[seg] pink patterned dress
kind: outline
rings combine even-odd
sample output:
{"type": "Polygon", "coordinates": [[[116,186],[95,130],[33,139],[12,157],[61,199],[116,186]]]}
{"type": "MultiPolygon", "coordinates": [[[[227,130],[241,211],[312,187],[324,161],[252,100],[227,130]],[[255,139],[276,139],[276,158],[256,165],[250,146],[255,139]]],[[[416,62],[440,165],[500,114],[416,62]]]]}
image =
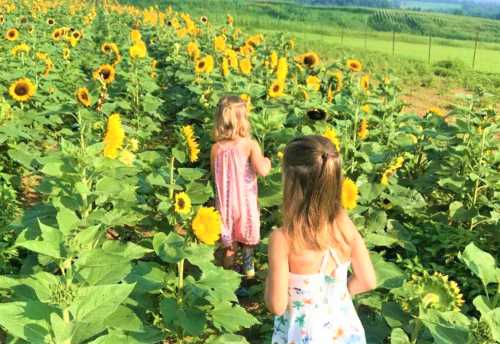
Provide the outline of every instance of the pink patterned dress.
{"type": "Polygon", "coordinates": [[[255,245],[259,243],[260,237],[260,214],[258,205],[257,176],[250,163],[249,158],[241,153],[237,146],[231,143],[219,144],[216,154],[214,164],[214,169],[216,188],[216,206],[221,215],[223,226],[221,236],[222,243],[225,247],[229,247],[235,242],[247,245],[255,245]]]}

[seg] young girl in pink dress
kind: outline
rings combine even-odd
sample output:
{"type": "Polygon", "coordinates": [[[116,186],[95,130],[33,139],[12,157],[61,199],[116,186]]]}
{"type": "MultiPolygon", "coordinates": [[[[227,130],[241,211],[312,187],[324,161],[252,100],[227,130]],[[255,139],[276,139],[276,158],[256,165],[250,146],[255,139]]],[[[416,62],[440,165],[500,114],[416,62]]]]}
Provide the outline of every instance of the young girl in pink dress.
{"type": "Polygon", "coordinates": [[[253,247],[260,242],[260,214],[258,204],[257,175],[266,176],[271,168],[271,161],[264,156],[257,142],[251,138],[247,104],[237,96],[225,96],[219,102],[215,120],[214,133],[215,142],[211,150],[211,167],[215,178],[216,190],[216,206],[221,216],[223,224],[221,236],[221,241],[225,249],[223,265],[226,269],[234,266],[235,255],[239,245],[241,245],[243,254],[243,271],[249,279],[255,275],[253,260],[253,247]]]}
{"type": "Polygon", "coordinates": [[[284,153],[282,170],[284,183],[283,200],[283,225],[281,229],[274,230],[270,237],[268,257],[269,261],[269,273],[266,283],[265,302],[270,311],[276,315],[272,340],[272,344],[306,343],[311,344],[365,344],[366,340],[363,327],[351,300],[351,296],[374,289],[376,285],[374,270],[366,247],[362,238],[347,213],[341,206],[342,171],[340,154],[329,140],[321,136],[307,136],[295,140],[288,144],[284,153]],[[347,273],[352,266],[352,274],[347,273]]]}

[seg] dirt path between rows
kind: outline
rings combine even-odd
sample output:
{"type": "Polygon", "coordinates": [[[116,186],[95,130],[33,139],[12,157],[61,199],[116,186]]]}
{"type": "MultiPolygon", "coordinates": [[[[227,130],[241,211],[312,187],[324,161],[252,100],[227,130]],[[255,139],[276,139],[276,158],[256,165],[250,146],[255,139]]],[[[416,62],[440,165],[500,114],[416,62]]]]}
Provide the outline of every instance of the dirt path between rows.
{"type": "Polygon", "coordinates": [[[459,101],[459,96],[468,95],[471,93],[462,88],[457,88],[445,91],[433,88],[417,87],[410,87],[402,91],[401,99],[407,104],[404,108],[404,112],[413,112],[424,116],[430,107],[438,107],[444,109],[449,109],[451,104],[459,101]]]}

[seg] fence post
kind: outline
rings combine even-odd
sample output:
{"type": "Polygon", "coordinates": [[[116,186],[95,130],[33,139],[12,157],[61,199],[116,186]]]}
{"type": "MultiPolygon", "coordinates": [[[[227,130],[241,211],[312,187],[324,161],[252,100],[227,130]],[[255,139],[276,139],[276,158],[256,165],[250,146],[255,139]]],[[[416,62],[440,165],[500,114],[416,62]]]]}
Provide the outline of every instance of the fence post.
{"type": "Polygon", "coordinates": [[[432,38],[432,34],[429,34],[429,38],[428,51],[428,62],[430,65],[431,59],[431,54],[432,38]]]}
{"type": "Polygon", "coordinates": [[[394,29],[393,31],[392,48],[392,54],[394,57],[395,53],[395,37],[396,33],[394,29]]]}
{"type": "Polygon", "coordinates": [[[474,51],[473,55],[472,68],[473,70],[475,67],[476,55],[478,43],[479,37],[479,31],[477,31],[475,41],[474,51]]]}

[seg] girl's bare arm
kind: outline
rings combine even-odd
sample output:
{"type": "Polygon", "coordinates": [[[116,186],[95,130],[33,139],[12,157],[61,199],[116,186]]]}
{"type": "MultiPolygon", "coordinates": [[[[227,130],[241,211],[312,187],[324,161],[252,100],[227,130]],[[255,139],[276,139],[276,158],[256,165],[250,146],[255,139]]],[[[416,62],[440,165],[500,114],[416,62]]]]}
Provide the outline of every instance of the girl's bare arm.
{"type": "Polygon", "coordinates": [[[339,225],[346,226],[345,228],[352,233],[351,246],[351,260],[353,273],[348,282],[348,290],[352,296],[372,290],[376,288],[376,275],[367,249],[363,239],[354,224],[349,217],[346,211],[342,210],[340,215],[341,221],[339,221],[339,225]]]}
{"type": "Polygon", "coordinates": [[[265,292],[265,303],[270,312],[276,315],[281,315],[285,312],[288,302],[288,274],[289,270],[288,259],[288,243],[283,233],[279,230],[274,230],[270,237],[268,249],[269,272],[266,279],[265,292]]]}
{"type": "Polygon", "coordinates": [[[265,176],[268,175],[271,169],[271,162],[269,158],[264,157],[264,156],[258,143],[253,139],[250,143],[251,147],[250,148],[251,151],[250,156],[252,166],[256,173],[261,176],[265,176]]]}

